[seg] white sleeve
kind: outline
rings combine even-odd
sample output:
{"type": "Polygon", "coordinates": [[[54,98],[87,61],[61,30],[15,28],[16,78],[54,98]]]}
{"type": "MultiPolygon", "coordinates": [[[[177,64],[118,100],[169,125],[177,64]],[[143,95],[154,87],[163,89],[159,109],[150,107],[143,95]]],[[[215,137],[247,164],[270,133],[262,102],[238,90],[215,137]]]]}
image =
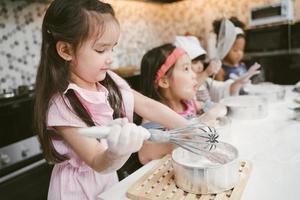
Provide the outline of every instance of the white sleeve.
{"type": "Polygon", "coordinates": [[[235,81],[228,79],[230,80],[224,81],[226,82],[221,81],[213,80],[210,78],[208,78],[207,81],[209,93],[211,98],[213,102],[219,102],[222,98],[230,96],[230,88],[231,84],[235,81]]]}

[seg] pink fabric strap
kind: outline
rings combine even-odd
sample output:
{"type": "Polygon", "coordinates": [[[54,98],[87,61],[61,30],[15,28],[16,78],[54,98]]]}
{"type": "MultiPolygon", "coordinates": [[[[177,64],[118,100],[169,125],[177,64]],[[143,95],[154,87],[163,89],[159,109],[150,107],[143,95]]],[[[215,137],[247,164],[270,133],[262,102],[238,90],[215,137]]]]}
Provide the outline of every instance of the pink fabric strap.
{"type": "Polygon", "coordinates": [[[172,53],[168,56],[164,64],[161,66],[156,75],[155,81],[155,85],[158,85],[159,80],[163,77],[168,70],[175,64],[178,58],[182,56],[182,55],[186,53],[183,49],[179,48],[175,48],[172,53]]]}

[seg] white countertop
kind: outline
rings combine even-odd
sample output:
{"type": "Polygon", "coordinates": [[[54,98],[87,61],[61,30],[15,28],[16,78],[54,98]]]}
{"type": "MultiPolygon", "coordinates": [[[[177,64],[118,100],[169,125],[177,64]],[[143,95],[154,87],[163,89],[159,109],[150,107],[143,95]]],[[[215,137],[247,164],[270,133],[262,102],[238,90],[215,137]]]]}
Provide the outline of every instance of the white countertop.
{"type": "MultiPolygon", "coordinates": [[[[242,200],[300,200],[300,122],[292,120],[293,115],[293,111],[289,110],[287,106],[294,105],[293,100],[297,94],[290,92],[290,86],[284,102],[278,102],[269,105],[269,112],[267,118],[256,120],[233,120],[231,127],[231,143],[238,148],[241,160],[249,160],[253,165],[253,169],[251,173],[245,189],[242,196],[242,200]]],[[[126,199],[126,190],[144,174],[151,169],[158,161],[152,161],[135,172],[114,186],[109,190],[99,195],[99,199],[126,199]]]]}

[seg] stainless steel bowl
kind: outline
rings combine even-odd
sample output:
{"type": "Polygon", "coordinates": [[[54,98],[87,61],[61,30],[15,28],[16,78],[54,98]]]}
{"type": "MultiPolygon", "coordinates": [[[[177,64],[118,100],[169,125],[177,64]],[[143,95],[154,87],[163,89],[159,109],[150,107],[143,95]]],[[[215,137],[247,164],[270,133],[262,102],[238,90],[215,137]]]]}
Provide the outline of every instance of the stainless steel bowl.
{"type": "Polygon", "coordinates": [[[239,169],[238,150],[233,146],[229,144],[225,143],[220,143],[214,151],[219,154],[222,153],[229,160],[224,164],[219,164],[211,162],[204,158],[180,148],[175,149],[172,153],[172,163],[174,171],[175,177],[175,182],[178,187],[187,192],[198,194],[207,194],[220,193],[226,190],[228,190],[234,187],[238,181],[239,177],[239,169]]]}
{"type": "Polygon", "coordinates": [[[292,107],[289,109],[293,110],[293,119],[299,121],[300,121],[300,106],[295,106],[297,107],[292,107]]]}
{"type": "Polygon", "coordinates": [[[244,90],[250,95],[254,95],[262,97],[268,100],[269,103],[273,103],[277,102],[282,101],[285,99],[285,95],[286,93],[285,88],[279,85],[274,84],[270,83],[262,83],[264,84],[249,85],[245,86],[244,90]]]}
{"type": "Polygon", "coordinates": [[[268,114],[268,102],[265,98],[258,96],[246,95],[242,95],[244,96],[233,96],[225,98],[221,100],[221,103],[227,106],[227,115],[232,118],[239,119],[251,120],[252,119],[260,119],[265,118],[268,114]]]}

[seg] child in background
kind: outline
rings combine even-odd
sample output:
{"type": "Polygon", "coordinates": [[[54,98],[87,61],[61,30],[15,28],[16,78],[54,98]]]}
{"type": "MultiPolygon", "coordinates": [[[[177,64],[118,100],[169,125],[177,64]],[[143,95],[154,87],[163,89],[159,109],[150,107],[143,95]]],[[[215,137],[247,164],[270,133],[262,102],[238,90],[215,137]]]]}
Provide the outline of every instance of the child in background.
{"type": "Polygon", "coordinates": [[[252,76],[258,74],[257,68],[261,65],[256,64],[251,67],[247,72],[236,80],[231,80],[231,79],[224,81],[226,82],[213,80],[208,77],[219,72],[221,67],[220,63],[214,60],[211,61],[204,71],[204,63],[206,52],[202,47],[199,41],[196,37],[192,36],[176,36],[174,44],[179,47],[185,50],[188,54],[192,60],[192,67],[194,71],[197,75],[197,80],[199,84],[199,88],[197,92],[197,99],[205,102],[211,100],[214,102],[219,102],[220,99],[233,95],[237,95],[244,84],[246,84],[252,76]]]}
{"type": "MultiPolygon", "coordinates": [[[[236,80],[237,79],[241,76],[247,72],[247,68],[245,64],[242,61],[244,55],[245,41],[246,43],[244,29],[245,25],[235,17],[230,17],[230,21],[235,25],[236,39],[233,45],[225,57],[222,61],[222,69],[220,70],[216,76],[216,80],[223,81],[230,79],[236,80]]],[[[221,22],[222,21],[218,20],[213,22],[214,29],[214,31],[218,36],[221,22]]],[[[256,67],[259,68],[259,66],[256,67]]]]}
{"type": "Polygon", "coordinates": [[[206,108],[203,102],[195,100],[195,97],[198,86],[197,77],[192,68],[191,60],[188,54],[181,48],[177,48],[172,44],[165,44],[149,51],[143,56],[141,66],[141,93],[168,106],[181,115],[188,119],[204,113],[209,113],[213,116],[219,116],[225,114],[221,108],[220,113],[216,112],[215,107],[219,107],[218,106],[206,108]],[[209,109],[215,110],[213,112],[209,109]]]}
{"type": "MultiPolygon", "coordinates": [[[[197,115],[205,113],[202,117],[209,121],[209,119],[214,119],[226,115],[226,107],[219,104],[206,105],[202,102],[194,100],[198,86],[196,75],[192,69],[192,65],[191,60],[186,52],[182,48],[177,48],[171,44],[165,44],[149,51],[143,56],[141,64],[141,91],[144,95],[161,102],[186,118],[195,118],[197,115]]],[[[139,153],[141,163],[145,163],[156,158],[156,154],[160,155],[163,153],[169,153],[164,150],[164,145],[154,144],[152,142],[146,141],[139,153]],[[152,153],[150,158],[144,155],[147,154],[148,156],[150,151],[152,153]]],[[[143,118],[144,122],[152,121],[146,118],[143,118]]]]}
{"type": "Polygon", "coordinates": [[[150,99],[132,90],[124,80],[109,70],[113,49],[118,41],[120,30],[119,24],[110,5],[97,0],[54,0],[48,8],[43,19],[41,57],[36,80],[35,119],[35,127],[47,161],[55,165],[52,172],[48,195],[49,200],[58,200],[62,199],[69,200],[96,199],[98,194],[106,190],[118,181],[116,172],[125,162],[132,152],[136,152],[141,148],[143,141],[149,137],[149,132],[145,129],[130,122],[134,111],[143,117],[161,124],[169,128],[174,128],[187,125],[188,121],[164,105],[150,99]],[[106,139],[99,140],[81,136],[77,133],[80,127],[100,126],[103,125],[111,125],[111,131],[106,139]]]}

